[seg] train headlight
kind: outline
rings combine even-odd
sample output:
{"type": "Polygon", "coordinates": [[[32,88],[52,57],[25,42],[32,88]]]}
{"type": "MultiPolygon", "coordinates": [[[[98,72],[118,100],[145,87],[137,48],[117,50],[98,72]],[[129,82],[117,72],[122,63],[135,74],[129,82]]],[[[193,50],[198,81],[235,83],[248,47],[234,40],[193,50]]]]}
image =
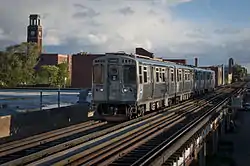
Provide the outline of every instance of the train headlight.
{"type": "Polygon", "coordinates": [[[129,88],[123,88],[122,91],[123,93],[127,93],[129,90],[129,88]]]}

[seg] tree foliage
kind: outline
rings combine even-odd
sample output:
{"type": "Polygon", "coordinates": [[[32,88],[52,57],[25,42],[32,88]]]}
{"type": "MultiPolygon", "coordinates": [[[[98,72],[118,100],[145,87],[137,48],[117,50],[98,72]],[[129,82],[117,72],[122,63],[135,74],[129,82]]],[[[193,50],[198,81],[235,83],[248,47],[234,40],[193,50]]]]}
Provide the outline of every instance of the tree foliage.
{"type": "Polygon", "coordinates": [[[38,46],[34,43],[20,43],[22,44],[7,47],[4,51],[0,52],[0,86],[11,87],[15,87],[18,85],[25,85],[44,84],[48,84],[51,86],[63,86],[69,79],[68,65],[66,62],[56,65],[43,65],[36,72],[35,68],[38,63],[39,56],[38,46]]]}
{"type": "Polygon", "coordinates": [[[37,82],[39,82],[40,84],[48,84],[54,86],[58,85],[57,84],[58,69],[59,68],[53,65],[44,65],[42,66],[41,67],[41,68],[38,73],[38,80],[39,78],[40,80],[40,82],[39,81],[39,80],[37,82]]]}
{"type": "Polygon", "coordinates": [[[67,84],[67,80],[68,82],[69,78],[68,63],[66,62],[62,62],[64,63],[61,63],[57,65],[58,69],[58,73],[57,80],[59,86],[64,86],[62,85],[66,86],[67,84]]]}
{"type": "Polygon", "coordinates": [[[6,50],[0,53],[0,81],[2,85],[6,86],[13,87],[20,84],[30,84],[34,83],[34,74],[35,72],[34,67],[37,63],[37,59],[39,56],[38,48],[36,44],[32,43],[20,43],[22,44],[11,46],[6,48],[6,50]]]}
{"type": "Polygon", "coordinates": [[[48,84],[54,86],[61,87],[66,85],[66,81],[69,79],[68,64],[64,62],[65,63],[63,63],[56,65],[43,65],[39,71],[37,75],[37,82],[40,82],[40,84],[48,84]]]}
{"type": "Polygon", "coordinates": [[[247,77],[247,69],[244,67],[238,64],[235,64],[233,67],[233,75],[234,79],[241,79],[245,77],[246,75],[247,77]]]}

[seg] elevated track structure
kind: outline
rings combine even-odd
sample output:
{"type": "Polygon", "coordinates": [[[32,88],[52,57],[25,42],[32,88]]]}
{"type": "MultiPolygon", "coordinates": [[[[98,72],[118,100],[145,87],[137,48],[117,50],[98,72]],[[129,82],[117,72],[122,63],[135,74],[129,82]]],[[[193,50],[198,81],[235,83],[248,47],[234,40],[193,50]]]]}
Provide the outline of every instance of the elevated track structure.
{"type": "Polygon", "coordinates": [[[170,165],[186,163],[187,164],[192,160],[197,158],[197,154],[203,152],[206,145],[205,141],[207,136],[212,134],[216,140],[218,134],[217,130],[221,123],[225,123],[228,112],[228,106],[231,96],[240,95],[244,89],[245,82],[243,82],[219,88],[214,92],[194,100],[189,100],[180,104],[167,109],[154,112],[142,117],[118,124],[103,122],[90,121],[77,125],[42,134],[21,140],[0,145],[0,165],[9,165],[170,165]]]}

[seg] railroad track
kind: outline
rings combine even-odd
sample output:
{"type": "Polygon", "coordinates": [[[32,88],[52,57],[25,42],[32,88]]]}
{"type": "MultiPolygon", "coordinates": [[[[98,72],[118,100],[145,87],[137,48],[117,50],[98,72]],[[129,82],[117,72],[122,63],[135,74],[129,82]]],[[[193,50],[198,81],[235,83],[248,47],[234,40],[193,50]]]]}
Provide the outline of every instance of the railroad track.
{"type": "Polygon", "coordinates": [[[81,165],[79,164],[88,165],[107,165],[113,162],[114,165],[122,165],[126,164],[128,165],[132,164],[128,161],[133,161],[132,159],[136,160],[139,156],[147,153],[150,149],[154,148],[155,144],[150,145],[150,144],[145,145],[143,150],[138,151],[133,149],[138,148],[145,144],[149,141],[155,141],[160,142],[167,138],[163,137],[160,138],[156,136],[161,136],[166,132],[170,135],[175,133],[177,130],[176,126],[184,125],[184,120],[188,119],[193,118],[206,106],[212,107],[209,102],[214,102],[220,96],[224,98],[224,93],[214,97],[208,102],[204,102],[202,107],[194,105],[177,112],[179,113],[174,112],[166,116],[159,117],[153,121],[146,124],[123,134],[119,135],[114,135],[114,137],[109,137],[108,141],[99,142],[98,145],[91,147],[90,146],[86,149],[80,149],[85,146],[90,144],[86,143],[81,146],[81,147],[60,153],[54,156],[51,156],[45,159],[33,163],[31,164],[38,165],[42,164],[57,165],[81,165]],[[72,151],[76,153],[70,155],[72,156],[63,155],[63,153],[67,154],[72,152],[72,151]],[[125,159],[118,160],[123,156],[129,153],[129,154],[125,159]],[[116,162],[114,161],[119,160],[116,162]]]}
{"type": "MultiPolygon", "coordinates": [[[[98,163],[98,157],[100,160],[100,156],[106,155],[114,151],[115,147],[117,143],[124,146],[128,143],[132,141],[137,141],[145,138],[145,133],[149,134],[149,138],[152,138],[150,136],[154,131],[159,130],[158,133],[164,129],[169,128],[181,121],[186,116],[192,113],[192,112],[196,112],[200,105],[209,105],[209,102],[203,99],[198,102],[196,101],[191,101],[184,103],[180,106],[176,106],[171,110],[172,112],[164,112],[160,114],[154,113],[147,115],[146,116],[111,127],[108,128],[102,131],[96,132],[79,137],[75,139],[69,140],[55,144],[50,144],[50,147],[39,140],[40,144],[35,140],[33,145],[27,149],[26,147],[20,145],[19,147],[14,143],[11,144],[14,145],[18,148],[7,149],[3,150],[1,149],[0,161],[4,161],[1,163],[4,165],[21,165],[25,164],[36,165],[49,165],[56,164],[61,165],[71,163],[77,165],[81,163],[85,163],[89,161],[94,161],[98,163]],[[130,136],[132,132],[134,135],[130,136]],[[12,153],[14,149],[16,152],[12,153]],[[178,110],[178,112],[174,112],[174,111],[178,110]],[[108,146],[110,148],[105,148],[108,146]],[[185,110],[189,109],[189,111],[185,110]]],[[[210,96],[210,98],[215,96],[216,94],[210,96]]],[[[116,159],[121,156],[116,155],[116,159]]],[[[222,89],[217,92],[218,94],[222,89]]],[[[152,134],[155,136],[158,134],[152,134]]],[[[6,144],[5,147],[9,147],[6,144]]],[[[106,160],[110,162],[112,160],[106,160]]]]}
{"type": "Polygon", "coordinates": [[[15,141],[10,142],[0,145],[0,164],[4,163],[16,158],[21,157],[24,155],[28,155],[35,152],[43,149],[47,147],[54,146],[63,142],[77,138],[87,134],[101,130],[109,127],[113,125],[106,122],[92,121],[88,121],[83,123],[52,131],[33,136],[23,139],[15,141]]]}
{"type": "MultiPolygon", "coordinates": [[[[123,128],[134,123],[139,123],[141,120],[141,124],[144,123],[144,124],[158,117],[157,115],[158,111],[147,115],[143,117],[129,121],[119,125],[109,124],[105,122],[96,122],[92,121],[72,126],[62,129],[45,133],[27,138],[22,140],[16,141],[0,145],[0,164],[7,165],[19,165],[28,164],[40,159],[46,156],[51,155],[70,148],[81,144],[105,135],[123,128]]],[[[171,111],[176,111],[182,108],[187,108],[193,105],[202,105],[205,101],[205,97],[192,101],[187,101],[179,105],[172,106],[170,111],[161,115],[162,116],[166,115],[173,118],[171,111]]],[[[179,116],[183,115],[181,111],[177,111],[179,116]]],[[[207,96],[213,97],[216,94],[211,94],[207,96]]],[[[220,88],[217,92],[218,93],[224,89],[220,88]]]]}
{"type": "MultiPolygon", "coordinates": [[[[43,157],[60,151],[77,145],[85,141],[90,140],[108,133],[119,129],[143,119],[146,119],[153,115],[157,114],[156,112],[145,116],[116,126],[113,124],[108,124],[107,130],[97,129],[101,132],[96,132],[92,134],[84,133],[82,137],[77,131],[76,128],[82,125],[72,126],[67,129],[59,129],[57,132],[53,131],[24,139],[23,140],[11,142],[0,146],[0,164],[7,165],[15,165],[24,164],[28,163],[32,161],[43,157]],[[70,130],[74,130],[78,136],[78,137],[74,139],[71,134],[70,130]],[[68,137],[61,134],[67,133],[68,137]],[[59,142],[58,139],[62,139],[59,142]],[[113,125],[115,127],[110,127],[113,125]]],[[[93,123],[88,122],[81,126],[87,127],[87,124],[91,124],[88,126],[94,127],[93,123]]],[[[184,104],[184,106],[192,105],[193,101],[188,103],[184,104]]],[[[183,106],[176,106],[172,109],[173,111],[183,106]]],[[[106,122],[101,123],[95,122],[101,126],[101,124],[106,124],[106,122]]]]}
{"type": "Polygon", "coordinates": [[[231,90],[226,93],[217,97],[212,99],[211,102],[213,102],[213,106],[212,107],[208,105],[203,107],[200,111],[188,115],[182,122],[175,125],[170,129],[172,130],[166,130],[152,139],[143,142],[147,142],[145,143],[131,151],[125,155],[120,156],[118,160],[113,160],[112,164],[111,162],[107,163],[108,164],[113,166],[118,165],[124,165],[122,166],[129,165],[135,166],[140,165],[149,165],[153,159],[156,159],[156,156],[160,156],[163,151],[163,149],[167,149],[169,147],[176,141],[192,128],[194,127],[201,121],[206,117],[216,110],[220,105],[226,102],[229,96],[231,96],[230,93],[238,94],[242,91],[236,90],[238,91],[231,90]]]}

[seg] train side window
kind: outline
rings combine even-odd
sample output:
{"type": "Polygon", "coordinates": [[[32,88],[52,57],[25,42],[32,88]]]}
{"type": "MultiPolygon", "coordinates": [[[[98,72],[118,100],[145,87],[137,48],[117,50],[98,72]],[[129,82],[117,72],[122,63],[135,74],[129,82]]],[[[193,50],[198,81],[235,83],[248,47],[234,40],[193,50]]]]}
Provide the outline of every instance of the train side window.
{"type": "Polygon", "coordinates": [[[177,69],[176,73],[177,71],[177,79],[176,77],[178,83],[179,81],[179,71],[177,69]]]}
{"type": "Polygon", "coordinates": [[[162,82],[162,70],[163,69],[159,68],[159,82],[162,82]]]}
{"type": "Polygon", "coordinates": [[[159,76],[160,78],[159,73],[159,68],[155,68],[155,74],[156,72],[155,78],[156,76],[156,81],[158,84],[159,80],[159,76]]]}
{"type": "Polygon", "coordinates": [[[178,76],[177,80],[178,82],[182,81],[182,71],[178,70],[178,76]]]}
{"type": "Polygon", "coordinates": [[[168,81],[169,76],[168,69],[166,69],[165,74],[165,81],[169,82],[168,81]]]}
{"type": "Polygon", "coordinates": [[[142,66],[139,66],[139,83],[142,84],[143,82],[143,77],[142,70],[142,66]]]}
{"type": "Polygon", "coordinates": [[[161,74],[162,81],[165,82],[166,80],[165,73],[165,69],[162,69],[161,74]]]}
{"type": "Polygon", "coordinates": [[[143,73],[144,83],[147,83],[148,81],[147,67],[144,67],[143,73]]]}
{"type": "Polygon", "coordinates": [[[132,65],[124,65],[123,68],[123,74],[124,84],[135,84],[136,82],[136,75],[137,77],[136,72],[136,66],[132,65]]]}
{"type": "Polygon", "coordinates": [[[101,64],[97,64],[93,66],[93,83],[98,84],[103,84],[104,80],[103,79],[104,66],[101,64]]]}
{"type": "Polygon", "coordinates": [[[139,77],[140,84],[142,84],[143,80],[142,82],[143,79],[141,74],[139,77]]]}
{"type": "Polygon", "coordinates": [[[171,76],[171,81],[174,82],[174,70],[172,68],[170,72],[171,72],[170,78],[171,76]]]}
{"type": "Polygon", "coordinates": [[[144,76],[144,83],[147,83],[147,71],[145,71],[143,72],[144,76]]]}
{"type": "Polygon", "coordinates": [[[159,80],[159,76],[160,78],[159,73],[159,68],[157,66],[155,69],[155,82],[157,82],[158,84],[159,80]]]}

